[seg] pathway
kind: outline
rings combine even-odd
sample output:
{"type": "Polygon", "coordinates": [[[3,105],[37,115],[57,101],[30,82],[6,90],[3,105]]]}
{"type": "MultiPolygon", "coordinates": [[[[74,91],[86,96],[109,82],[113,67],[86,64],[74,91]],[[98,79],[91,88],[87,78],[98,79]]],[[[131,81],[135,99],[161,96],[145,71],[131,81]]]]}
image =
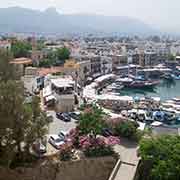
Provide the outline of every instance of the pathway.
{"type": "Polygon", "coordinates": [[[115,151],[119,154],[120,154],[121,163],[119,167],[118,165],[117,168],[114,172],[116,173],[112,176],[114,177],[109,179],[110,180],[133,180],[135,176],[137,167],[139,162],[139,158],[137,156],[137,151],[138,147],[136,143],[131,142],[125,139],[121,139],[121,145],[119,145],[115,146],[115,151]]]}

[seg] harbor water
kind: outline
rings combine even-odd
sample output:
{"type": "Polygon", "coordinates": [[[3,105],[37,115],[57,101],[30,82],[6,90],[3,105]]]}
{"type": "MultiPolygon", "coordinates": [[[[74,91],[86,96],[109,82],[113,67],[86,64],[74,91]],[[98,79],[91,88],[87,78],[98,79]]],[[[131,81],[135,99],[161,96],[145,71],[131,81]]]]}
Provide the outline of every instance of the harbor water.
{"type": "Polygon", "coordinates": [[[124,88],[121,90],[120,91],[120,95],[123,96],[125,95],[135,97],[160,97],[162,101],[171,99],[175,97],[180,97],[180,80],[169,81],[167,80],[162,80],[160,84],[152,88],[124,88]]]}

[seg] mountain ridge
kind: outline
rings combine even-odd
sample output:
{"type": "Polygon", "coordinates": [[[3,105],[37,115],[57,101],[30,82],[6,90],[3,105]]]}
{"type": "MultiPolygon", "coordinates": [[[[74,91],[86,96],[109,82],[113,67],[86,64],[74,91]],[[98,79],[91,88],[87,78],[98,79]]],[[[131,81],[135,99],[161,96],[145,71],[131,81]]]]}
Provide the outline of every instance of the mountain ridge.
{"type": "Polygon", "coordinates": [[[0,8],[0,32],[5,32],[12,33],[16,32],[23,33],[28,33],[32,32],[50,34],[57,34],[80,33],[78,34],[85,33],[106,33],[129,34],[135,34],[139,35],[144,34],[153,34],[158,32],[153,29],[148,25],[137,19],[124,16],[109,16],[93,14],[63,14],[58,12],[55,8],[51,7],[44,11],[34,10],[26,8],[16,7],[10,7],[8,8],[0,8]]]}

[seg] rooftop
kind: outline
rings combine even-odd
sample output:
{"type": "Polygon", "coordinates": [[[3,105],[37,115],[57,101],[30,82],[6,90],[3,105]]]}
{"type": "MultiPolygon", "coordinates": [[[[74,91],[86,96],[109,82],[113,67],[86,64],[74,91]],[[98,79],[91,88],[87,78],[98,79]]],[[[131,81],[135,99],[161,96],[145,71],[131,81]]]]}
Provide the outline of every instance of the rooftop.
{"type": "Polygon", "coordinates": [[[52,79],[51,78],[51,83],[55,85],[55,86],[59,88],[64,87],[73,87],[75,83],[72,78],[68,77],[62,77],[64,78],[52,79]]]}
{"type": "Polygon", "coordinates": [[[12,61],[9,63],[14,64],[20,64],[27,65],[32,64],[32,59],[23,57],[21,58],[16,58],[12,61]]]}
{"type": "Polygon", "coordinates": [[[50,68],[40,68],[39,67],[38,72],[40,76],[44,76],[50,74],[56,73],[63,72],[63,67],[54,67],[50,68]]]}
{"type": "Polygon", "coordinates": [[[8,41],[4,40],[0,40],[0,45],[9,45],[11,43],[8,41]]]}
{"type": "Polygon", "coordinates": [[[113,74],[108,74],[103,76],[102,76],[94,80],[94,82],[101,82],[105,80],[108,80],[110,78],[114,78],[116,76],[113,74]]]}

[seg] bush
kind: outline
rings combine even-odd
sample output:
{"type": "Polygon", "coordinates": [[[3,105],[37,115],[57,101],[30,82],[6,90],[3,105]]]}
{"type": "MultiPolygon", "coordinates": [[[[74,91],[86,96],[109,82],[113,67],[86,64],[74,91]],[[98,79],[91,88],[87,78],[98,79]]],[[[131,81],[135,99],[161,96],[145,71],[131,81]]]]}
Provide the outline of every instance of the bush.
{"type": "Polygon", "coordinates": [[[84,152],[85,156],[90,157],[99,157],[106,156],[110,156],[114,154],[114,152],[112,148],[113,147],[107,146],[105,147],[97,147],[87,148],[84,152]]]}
{"type": "Polygon", "coordinates": [[[68,136],[71,140],[72,143],[75,148],[79,148],[79,132],[78,128],[73,128],[75,129],[71,129],[68,136]]]}
{"type": "Polygon", "coordinates": [[[130,121],[126,120],[128,121],[122,121],[118,124],[116,126],[114,130],[115,130],[115,134],[119,135],[120,136],[130,138],[134,137],[137,131],[137,128],[138,126],[136,122],[130,121]]]}
{"type": "Polygon", "coordinates": [[[66,143],[62,145],[59,152],[60,154],[60,160],[63,161],[67,161],[71,159],[72,155],[72,144],[70,143],[66,143]]]}
{"type": "Polygon", "coordinates": [[[87,136],[82,136],[84,137],[80,137],[80,146],[83,151],[85,155],[85,156],[90,157],[94,157],[109,156],[114,154],[114,152],[111,145],[107,144],[107,142],[105,142],[105,138],[99,138],[101,137],[95,138],[94,138],[87,136]]]}
{"type": "Polygon", "coordinates": [[[170,135],[163,135],[163,136],[144,138],[141,140],[140,144],[140,148],[139,150],[141,158],[141,163],[139,169],[139,179],[148,180],[179,180],[180,178],[180,136],[170,135]]]}

